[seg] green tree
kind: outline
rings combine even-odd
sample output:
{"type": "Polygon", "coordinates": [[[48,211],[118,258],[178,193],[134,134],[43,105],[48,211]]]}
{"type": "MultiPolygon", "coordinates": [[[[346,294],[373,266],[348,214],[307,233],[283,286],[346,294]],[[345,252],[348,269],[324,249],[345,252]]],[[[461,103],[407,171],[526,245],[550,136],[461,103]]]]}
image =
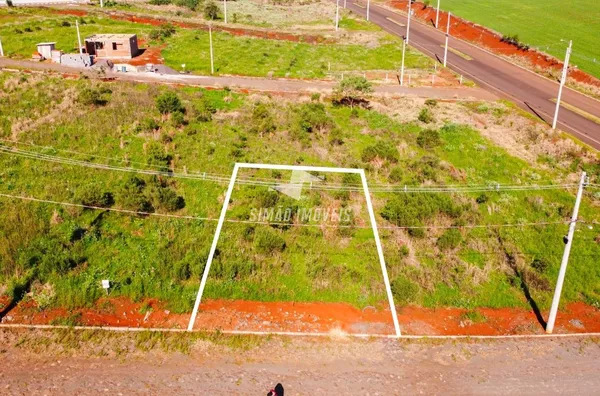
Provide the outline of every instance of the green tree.
{"type": "Polygon", "coordinates": [[[157,97],[156,102],[157,108],[161,114],[168,114],[176,112],[183,112],[184,110],[182,103],[177,94],[173,92],[169,91],[162,94],[157,97]]]}
{"type": "Polygon", "coordinates": [[[335,93],[339,98],[339,102],[343,104],[348,103],[352,109],[357,103],[363,102],[365,96],[373,92],[372,84],[365,78],[360,76],[355,76],[342,79],[335,89],[335,93]]]}
{"type": "Polygon", "coordinates": [[[216,20],[218,17],[219,9],[217,5],[216,5],[214,1],[210,0],[205,4],[204,9],[204,17],[209,20],[216,20]]]}

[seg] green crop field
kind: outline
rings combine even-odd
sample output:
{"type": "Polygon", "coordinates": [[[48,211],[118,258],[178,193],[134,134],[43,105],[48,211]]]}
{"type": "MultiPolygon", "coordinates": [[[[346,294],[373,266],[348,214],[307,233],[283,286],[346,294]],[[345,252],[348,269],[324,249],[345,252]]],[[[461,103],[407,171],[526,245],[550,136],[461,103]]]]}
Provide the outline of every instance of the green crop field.
{"type": "MultiPolygon", "coordinates": [[[[330,72],[381,70],[396,70],[401,61],[401,41],[390,35],[383,35],[378,45],[370,46],[347,44],[312,44],[235,36],[227,33],[215,32],[213,36],[216,74],[230,74],[256,76],[266,76],[270,71],[275,76],[284,76],[304,78],[323,78],[330,72]]],[[[152,46],[161,46],[166,65],[178,70],[185,64],[186,70],[203,74],[210,74],[209,36],[207,31],[177,28],[164,34],[167,29],[146,25],[114,20],[100,16],[80,17],[80,27],[82,38],[93,34],[110,33],[136,33],[140,39],[152,46]]],[[[76,52],[77,38],[75,27],[75,17],[53,15],[46,10],[38,14],[26,9],[8,10],[0,9],[0,35],[6,57],[29,58],[36,50],[36,43],[55,41],[57,49],[67,52],[76,52]]],[[[407,68],[433,68],[433,61],[418,52],[409,50],[406,59],[407,68]]],[[[373,25],[357,22],[351,19],[344,19],[342,24],[350,26],[353,30],[372,29],[373,25]]]]}
{"type": "Polygon", "coordinates": [[[569,40],[573,40],[572,63],[591,74],[600,77],[600,2],[593,0],[584,0],[572,2],[557,0],[531,0],[527,1],[493,0],[486,1],[474,0],[442,0],[441,7],[445,10],[451,11],[456,15],[490,28],[506,35],[518,35],[521,42],[540,49],[562,60],[569,40]]]}
{"type": "MultiPolygon", "coordinates": [[[[429,101],[409,120],[399,121],[391,113],[337,104],[318,96],[302,101],[195,88],[178,88],[132,83],[101,83],[82,78],[75,80],[19,73],[0,73],[0,139],[13,151],[0,153],[0,194],[87,205],[94,209],[0,197],[0,294],[34,300],[39,308],[92,306],[103,294],[99,281],[109,279],[113,282],[112,297],[124,296],[138,302],[157,297],[173,312],[190,312],[215,230],[214,220],[165,217],[117,212],[111,209],[214,219],[219,215],[227,180],[236,161],[365,168],[370,185],[418,186],[432,184],[546,184],[586,167],[596,184],[600,167],[574,148],[562,154],[540,156],[536,165],[510,155],[471,127],[446,121],[435,124],[423,114],[442,120],[452,110],[497,124],[516,117],[514,110],[503,104],[443,104],[429,101]],[[167,170],[159,176],[90,167],[84,164],[167,170]],[[223,175],[225,182],[203,178],[204,173],[223,175]],[[196,179],[174,177],[168,172],[194,174],[196,179]],[[32,153],[49,156],[52,161],[37,159],[32,153]],[[71,164],[64,159],[79,159],[83,164],[71,164]],[[14,148],[30,153],[20,155],[14,148]]],[[[508,191],[491,189],[472,193],[372,192],[394,296],[399,305],[416,304],[431,307],[529,307],[528,295],[542,308],[548,308],[562,253],[567,224],[471,228],[467,226],[567,221],[574,201],[572,190],[508,191]]],[[[226,222],[204,297],[258,300],[344,302],[363,308],[386,300],[373,237],[360,193],[340,190],[338,186],[354,187],[356,178],[328,176],[326,182],[339,190],[310,189],[299,202],[259,185],[237,185],[227,217],[238,222],[226,222]],[[352,208],[352,216],[325,227],[298,219],[301,208],[352,208]],[[254,223],[252,208],[290,209],[292,217],[274,226],[254,223]]],[[[599,232],[594,224],[579,224],[562,300],[600,304],[599,232]]],[[[598,198],[591,189],[582,206],[581,219],[599,221],[598,198]]],[[[287,182],[290,173],[244,171],[239,178],[287,182]]]]}

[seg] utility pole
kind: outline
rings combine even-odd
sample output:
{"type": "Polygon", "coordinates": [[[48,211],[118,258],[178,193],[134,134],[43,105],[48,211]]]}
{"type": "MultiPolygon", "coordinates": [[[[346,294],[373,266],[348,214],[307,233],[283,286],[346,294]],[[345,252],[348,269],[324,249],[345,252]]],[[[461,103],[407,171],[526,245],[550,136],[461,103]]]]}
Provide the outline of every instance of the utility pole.
{"type": "Polygon", "coordinates": [[[4,57],[4,54],[1,40],[0,38],[0,57],[4,57]]]}
{"type": "Polygon", "coordinates": [[[366,16],[366,20],[369,21],[370,19],[370,0],[367,0],[366,16]]]}
{"type": "Polygon", "coordinates": [[[409,0],[408,3],[408,19],[407,24],[406,41],[407,45],[409,43],[410,27],[411,18],[412,12],[412,8],[411,6],[412,0],[409,0]]]}
{"type": "Polygon", "coordinates": [[[449,42],[450,26],[451,17],[451,13],[448,13],[447,32],[446,30],[445,44],[444,57],[443,66],[446,67],[447,65],[448,46],[449,42]]]}
{"type": "Polygon", "coordinates": [[[103,7],[103,0],[100,0],[100,5],[102,9],[103,7]]]}
{"type": "Polygon", "coordinates": [[[344,9],[348,8],[347,7],[347,0],[344,0],[344,9]]]}
{"type": "Polygon", "coordinates": [[[406,43],[406,38],[403,38],[402,53],[401,71],[400,76],[400,85],[403,86],[404,74],[405,59],[406,43]]]}
{"type": "Polygon", "coordinates": [[[551,334],[553,330],[559,305],[565,276],[576,225],[578,218],[578,214],[584,187],[586,184],[586,172],[583,172],[581,176],[580,182],[577,194],[574,208],[570,224],[565,247],[560,268],[554,295],[550,312],[546,328],[546,333],[551,334]]]}
{"type": "Polygon", "coordinates": [[[567,79],[568,73],[568,68],[570,57],[572,50],[572,40],[571,40],[567,49],[563,69],[557,99],[555,113],[552,126],[552,129],[555,130],[557,125],[558,117],[560,106],[561,101],[562,91],[567,79]]]}
{"type": "Polygon", "coordinates": [[[210,55],[211,75],[214,74],[214,60],[213,51],[212,32],[212,24],[213,23],[209,24],[209,39],[210,55]]]}
{"type": "Polygon", "coordinates": [[[78,40],[79,52],[80,54],[84,53],[82,51],[82,45],[81,40],[79,27],[77,18],[76,20],[76,28],[78,40]]]}
{"type": "Polygon", "coordinates": [[[336,0],[336,9],[335,26],[335,30],[338,31],[339,29],[339,0],[336,0]]]}
{"type": "Polygon", "coordinates": [[[224,23],[227,24],[227,0],[224,0],[224,23]]]}
{"type": "Polygon", "coordinates": [[[435,24],[436,30],[439,26],[439,16],[440,4],[440,0],[438,0],[437,3],[436,16],[436,20],[435,24]]]}

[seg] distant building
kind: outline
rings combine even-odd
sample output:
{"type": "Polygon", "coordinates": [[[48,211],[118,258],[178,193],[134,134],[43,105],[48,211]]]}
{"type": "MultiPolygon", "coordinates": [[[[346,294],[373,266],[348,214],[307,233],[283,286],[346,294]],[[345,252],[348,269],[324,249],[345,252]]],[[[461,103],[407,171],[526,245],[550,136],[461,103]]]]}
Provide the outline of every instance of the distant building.
{"type": "Polygon", "coordinates": [[[85,47],[87,54],[95,56],[99,58],[118,59],[130,59],[136,56],[139,51],[137,37],[135,34],[98,34],[85,38],[85,47]]]}
{"type": "Polygon", "coordinates": [[[42,60],[47,59],[52,59],[52,51],[55,51],[55,42],[48,42],[46,43],[38,43],[37,46],[37,53],[42,56],[42,60]]]}

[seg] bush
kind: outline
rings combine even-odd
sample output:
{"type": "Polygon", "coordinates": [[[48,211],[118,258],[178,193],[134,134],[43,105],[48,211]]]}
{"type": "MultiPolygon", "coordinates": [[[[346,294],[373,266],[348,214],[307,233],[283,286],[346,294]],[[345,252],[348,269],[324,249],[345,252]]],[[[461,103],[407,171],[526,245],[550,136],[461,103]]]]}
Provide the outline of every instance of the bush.
{"type": "Polygon", "coordinates": [[[273,118],[269,109],[265,103],[259,103],[254,106],[252,113],[251,120],[251,124],[250,131],[261,135],[274,132],[276,130],[276,126],[273,118]]]}
{"type": "Polygon", "coordinates": [[[178,111],[171,114],[171,123],[174,128],[178,128],[186,124],[185,118],[183,113],[178,111]]]}
{"type": "Polygon", "coordinates": [[[441,143],[440,133],[436,130],[430,129],[425,129],[420,132],[417,138],[417,144],[421,147],[425,149],[431,149],[440,145],[441,143]]]}
{"type": "Polygon", "coordinates": [[[254,242],[254,247],[258,252],[267,254],[271,254],[275,252],[280,252],[284,250],[286,245],[284,239],[275,231],[269,228],[260,228],[255,231],[254,242]]]}
{"type": "Polygon", "coordinates": [[[117,193],[117,201],[123,208],[135,211],[147,212],[150,213],[155,211],[149,199],[144,194],[144,190],[146,186],[146,182],[142,179],[135,176],[131,176],[126,179],[117,193]]]}
{"type": "Polygon", "coordinates": [[[343,133],[340,129],[336,128],[329,133],[329,143],[332,145],[342,145],[344,142],[344,138],[343,133]]]}
{"type": "Polygon", "coordinates": [[[437,100],[433,99],[428,99],[425,101],[425,105],[429,107],[436,107],[438,103],[437,100]]]}
{"type": "Polygon", "coordinates": [[[388,180],[393,183],[398,183],[402,181],[403,177],[403,173],[402,168],[398,167],[393,167],[388,176],[388,180]]]}
{"type": "Polygon", "coordinates": [[[325,106],[321,103],[313,102],[301,105],[298,109],[298,126],[302,131],[310,133],[316,130],[322,131],[324,129],[329,127],[333,124],[325,110],[325,106]]]}
{"type": "Polygon", "coordinates": [[[150,0],[149,3],[149,4],[154,5],[168,5],[172,3],[172,1],[170,0],[150,0]]]}
{"type": "Polygon", "coordinates": [[[152,40],[163,40],[172,36],[176,31],[175,27],[173,25],[169,24],[162,24],[158,29],[154,29],[149,32],[149,38],[152,40]]]}
{"type": "Polygon", "coordinates": [[[363,151],[361,157],[364,162],[368,162],[372,161],[377,158],[387,160],[394,163],[398,162],[399,158],[399,154],[397,148],[391,143],[382,141],[378,141],[375,145],[366,147],[363,151]]]}
{"type": "Polygon", "coordinates": [[[62,21],[60,24],[61,27],[69,27],[71,26],[70,22],[65,20],[66,21],[62,21]]]}
{"type": "Polygon", "coordinates": [[[77,200],[80,204],[88,206],[103,207],[107,208],[112,206],[114,203],[114,198],[112,193],[108,192],[102,192],[98,186],[94,184],[89,184],[78,189],[76,194],[77,200]]]}
{"type": "Polygon", "coordinates": [[[536,258],[531,262],[531,267],[534,268],[537,272],[541,273],[545,273],[549,267],[549,264],[545,259],[541,258],[536,258]]]}
{"type": "Polygon", "coordinates": [[[167,183],[159,178],[154,176],[148,184],[144,192],[154,208],[169,212],[176,211],[185,208],[185,200],[169,187],[167,183]]]}
{"type": "Polygon", "coordinates": [[[427,108],[423,108],[419,114],[418,119],[420,121],[427,124],[433,122],[434,122],[434,117],[432,112],[429,108],[425,107],[427,108]]]}
{"type": "Polygon", "coordinates": [[[399,276],[391,282],[391,290],[395,301],[399,306],[403,306],[415,302],[418,296],[419,290],[418,285],[403,276],[399,276]]]}
{"type": "Polygon", "coordinates": [[[156,102],[157,107],[158,111],[162,114],[166,114],[178,112],[184,112],[184,108],[177,94],[171,91],[167,91],[157,97],[156,102]]]}
{"type": "Polygon", "coordinates": [[[204,17],[209,20],[216,20],[218,17],[219,9],[215,2],[211,0],[210,0],[205,4],[204,8],[203,13],[204,11],[204,17]]]}
{"type": "Polygon", "coordinates": [[[78,102],[84,105],[92,106],[102,106],[107,104],[108,102],[106,95],[110,93],[103,90],[93,89],[89,88],[85,88],[79,92],[78,98],[78,102]]]}
{"type": "Polygon", "coordinates": [[[159,125],[158,124],[154,119],[150,117],[145,117],[135,128],[135,133],[144,133],[151,132],[155,131],[159,129],[159,125]]]}
{"type": "Polygon", "coordinates": [[[167,154],[164,148],[160,143],[156,142],[151,142],[147,148],[147,161],[148,165],[153,165],[158,167],[164,171],[168,170],[168,167],[172,159],[171,155],[167,154]]]}
{"type": "Polygon", "coordinates": [[[366,101],[363,97],[373,92],[372,84],[365,78],[361,76],[352,76],[344,79],[340,81],[334,92],[338,97],[337,102],[341,104],[349,104],[352,109],[356,104],[361,104],[366,107],[366,101]]]}
{"type": "Polygon", "coordinates": [[[199,0],[176,0],[175,4],[178,6],[185,7],[192,11],[195,11],[197,8],[199,4],[199,0]]]}
{"type": "Polygon", "coordinates": [[[476,201],[478,204],[482,204],[487,202],[488,201],[488,197],[485,193],[481,193],[476,199],[476,201]]]}
{"type": "Polygon", "coordinates": [[[462,235],[458,229],[449,229],[438,239],[437,243],[438,247],[442,250],[446,250],[455,249],[461,243],[462,239],[462,235]]]}
{"type": "Polygon", "coordinates": [[[209,102],[205,98],[197,104],[195,108],[196,114],[196,120],[199,122],[210,122],[212,119],[212,115],[216,112],[216,108],[209,102]]]}
{"type": "Polygon", "coordinates": [[[381,212],[383,218],[400,227],[422,226],[423,222],[439,214],[444,214],[454,218],[459,217],[462,211],[460,207],[454,205],[450,197],[442,194],[422,194],[418,193],[408,194],[399,194],[388,201],[381,212]]]}

